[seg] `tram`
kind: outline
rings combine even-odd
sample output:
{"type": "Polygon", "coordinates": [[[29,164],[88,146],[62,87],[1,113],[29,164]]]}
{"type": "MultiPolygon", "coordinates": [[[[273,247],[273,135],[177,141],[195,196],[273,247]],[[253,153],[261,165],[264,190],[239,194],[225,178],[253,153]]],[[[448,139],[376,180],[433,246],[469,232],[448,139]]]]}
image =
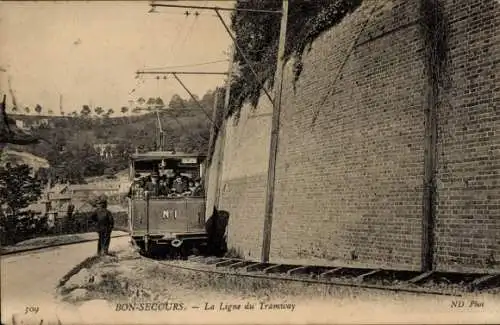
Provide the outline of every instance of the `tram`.
{"type": "Polygon", "coordinates": [[[206,247],[208,236],[205,227],[205,192],[203,188],[203,181],[206,156],[175,152],[163,151],[151,151],[153,152],[137,153],[131,155],[129,167],[129,177],[131,185],[128,195],[129,200],[129,229],[132,240],[140,249],[142,254],[148,256],[160,254],[170,255],[175,254],[186,256],[193,253],[203,252],[206,247]],[[198,187],[192,188],[193,184],[197,184],[198,187]]]}

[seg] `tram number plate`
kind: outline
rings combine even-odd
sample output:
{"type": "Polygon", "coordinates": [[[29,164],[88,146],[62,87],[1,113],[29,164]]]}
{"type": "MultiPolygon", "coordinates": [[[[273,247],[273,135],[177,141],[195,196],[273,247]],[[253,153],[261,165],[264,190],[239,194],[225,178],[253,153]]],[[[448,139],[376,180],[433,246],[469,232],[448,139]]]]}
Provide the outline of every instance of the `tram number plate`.
{"type": "Polygon", "coordinates": [[[178,211],[174,209],[175,210],[164,210],[162,216],[162,218],[168,220],[166,219],[174,218],[172,219],[177,219],[178,211]]]}

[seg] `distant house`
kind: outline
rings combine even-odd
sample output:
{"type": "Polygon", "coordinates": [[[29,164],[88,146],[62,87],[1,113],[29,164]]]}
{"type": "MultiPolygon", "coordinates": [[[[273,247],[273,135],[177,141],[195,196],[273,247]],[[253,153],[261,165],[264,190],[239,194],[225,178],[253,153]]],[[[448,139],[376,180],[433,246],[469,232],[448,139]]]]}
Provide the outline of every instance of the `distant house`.
{"type": "Polygon", "coordinates": [[[117,144],[109,143],[105,143],[101,144],[94,144],[93,147],[100,156],[107,159],[108,158],[112,158],[113,156],[114,151],[116,150],[117,144]]]}
{"type": "Polygon", "coordinates": [[[48,189],[47,189],[38,202],[30,204],[27,208],[23,209],[23,211],[30,211],[43,216],[46,216],[48,224],[54,226],[58,220],[67,217],[70,205],[74,207],[73,214],[93,212],[93,207],[88,200],[76,198],[72,195],[73,192],[69,185],[62,184],[58,184],[48,189]]]}
{"type": "Polygon", "coordinates": [[[47,118],[44,118],[37,120],[33,122],[30,126],[32,128],[38,128],[43,127],[52,126],[52,125],[47,118]]]}
{"type": "Polygon", "coordinates": [[[102,195],[107,195],[109,203],[119,201],[119,191],[120,187],[118,183],[105,183],[103,184],[95,183],[93,184],[87,184],[69,185],[67,192],[76,200],[84,200],[88,201],[97,196],[102,195]]]}
{"type": "Polygon", "coordinates": [[[25,122],[26,121],[21,120],[17,120],[16,118],[15,123],[17,127],[18,128],[24,131],[28,131],[29,129],[29,128],[25,122]]]}

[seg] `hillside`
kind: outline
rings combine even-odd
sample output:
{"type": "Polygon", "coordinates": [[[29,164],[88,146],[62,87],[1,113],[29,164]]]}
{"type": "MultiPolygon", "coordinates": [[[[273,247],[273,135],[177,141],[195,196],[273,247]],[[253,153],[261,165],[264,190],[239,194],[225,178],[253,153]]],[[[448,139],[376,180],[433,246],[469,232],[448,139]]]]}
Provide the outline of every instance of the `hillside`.
{"type": "Polygon", "coordinates": [[[158,116],[162,126],[164,150],[174,150],[188,152],[207,153],[215,92],[209,91],[199,100],[184,100],[179,97],[171,104],[155,113],[152,109],[145,108],[146,114],[138,115],[138,109],[134,109],[128,116],[114,117],[91,112],[86,106],[80,113],[69,116],[26,115],[16,114],[10,115],[18,127],[45,140],[38,144],[23,146],[9,145],[8,149],[40,157],[48,163],[37,174],[45,183],[49,178],[54,182],[84,183],[89,177],[115,174],[128,167],[128,157],[132,152],[158,149],[159,139],[158,116]],[[202,105],[203,111],[198,104],[202,105]]]}
{"type": "MultiPolygon", "coordinates": [[[[60,150],[72,148],[80,151],[85,145],[106,144],[115,144],[119,146],[121,151],[130,149],[149,150],[153,149],[157,138],[158,125],[156,113],[150,113],[139,116],[108,118],[66,117],[26,116],[12,116],[16,120],[24,122],[28,127],[34,123],[36,127],[32,128],[32,133],[45,139],[49,142],[21,148],[23,150],[50,160],[50,152],[54,150],[60,150]],[[45,120],[45,124],[37,125],[41,120],[45,120]]],[[[206,151],[210,129],[210,122],[204,112],[195,108],[185,108],[187,109],[163,110],[159,114],[165,137],[165,144],[167,148],[185,151],[206,151]]],[[[13,149],[22,150],[18,147],[12,146],[13,149]]]]}
{"type": "Polygon", "coordinates": [[[31,167],[35,170],[42,168],[48,168],[49,164],[47,160],[38,156],[36,156],[27,152],[22,151],[18,151],[7,149],[0,152],[0,165],[3,165],[7,163],[18,164],[26,164],[31,167]]]}

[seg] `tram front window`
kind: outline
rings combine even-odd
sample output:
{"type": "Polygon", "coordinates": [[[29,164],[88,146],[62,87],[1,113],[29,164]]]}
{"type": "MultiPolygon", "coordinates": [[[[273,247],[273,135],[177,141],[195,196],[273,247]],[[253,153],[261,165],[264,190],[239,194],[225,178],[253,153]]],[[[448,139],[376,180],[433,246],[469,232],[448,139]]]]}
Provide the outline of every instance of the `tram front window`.
{"type": "Polygon", "coordinates": [[[194,179],[176,172],[175,176],[171,177],[154,172],[148,175],[136,176],[132,184],[130,196],[137,198],[144,197],[147,191],[149,198],[166,198],[189,197],[204,197],[204,191],[201,180],[198,178],[194,179]]]}

